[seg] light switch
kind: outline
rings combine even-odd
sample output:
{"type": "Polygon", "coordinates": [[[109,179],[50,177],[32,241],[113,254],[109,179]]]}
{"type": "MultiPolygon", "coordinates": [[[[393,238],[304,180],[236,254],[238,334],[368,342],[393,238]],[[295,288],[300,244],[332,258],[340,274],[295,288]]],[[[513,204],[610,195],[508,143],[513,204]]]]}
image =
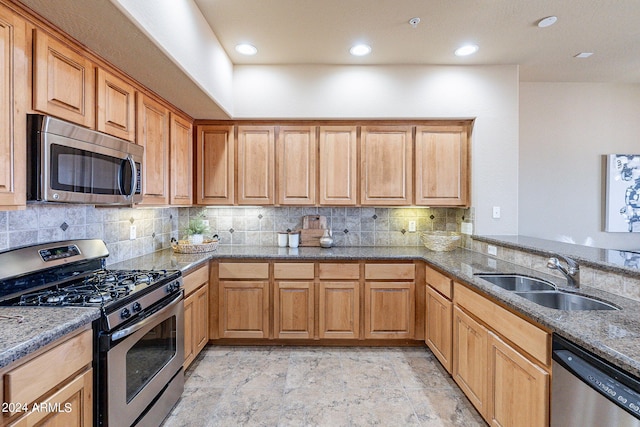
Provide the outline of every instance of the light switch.
{"type": "Polygon", "coordinates": [[[501,216],[501,210],[499,206],[494,206],[493,209],[493,215],[492,215],[494,219],[499,219],[501,216]]]}
{"type": "Polygon", "coordinates": [[[131,240],[135,240],[136,238],[137,232],[136,227],[135,225],[131,225],[130,228],[130,234],[129,239],[131,240]]]}
{"type": "Polygon", "coordinates": [[[408,224],[408,231],[411,232],[416,232],[416,221],[409,221],[408,224]]]}

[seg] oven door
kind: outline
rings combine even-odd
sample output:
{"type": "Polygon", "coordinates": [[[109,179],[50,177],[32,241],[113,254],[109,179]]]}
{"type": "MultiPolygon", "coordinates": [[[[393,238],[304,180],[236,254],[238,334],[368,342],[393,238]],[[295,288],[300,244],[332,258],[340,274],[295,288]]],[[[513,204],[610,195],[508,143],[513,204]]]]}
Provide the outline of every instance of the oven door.
{"type": "Polygon", "coordinates": [[[106,368],[107,424],[113,426],[130,426],[146,411],[158,412],[149,407],[155,399],[166,393],[177,396],[173,402],[166,402],[166,398],[161,400],[166,407],[161,419],[169,412],[179,397],[183,388],[183,378],[179,381],[172,381],[176,375],[182,376],[182,367],[184,360],[184,311],[182,291],[176,297],[171,298],[166,305],[140,321],[115,330],[109,334],[110,348],[106,354],[106,368]],[[175,385],[168,392],[164,389],[171,383],[175,385]]]}

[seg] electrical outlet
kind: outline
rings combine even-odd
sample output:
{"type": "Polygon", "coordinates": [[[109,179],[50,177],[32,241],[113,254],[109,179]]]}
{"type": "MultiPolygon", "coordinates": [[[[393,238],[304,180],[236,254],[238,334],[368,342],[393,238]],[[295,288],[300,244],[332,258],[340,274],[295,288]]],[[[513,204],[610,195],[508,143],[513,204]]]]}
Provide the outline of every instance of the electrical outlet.
{"type": "Polygon", "coordinates": [[[408,224],[408,231],[414,233],[412,232],[416,232],[416,221],[409,221],[408,224]]]}
{"type": "Polygon", "coordinates": [[[491,268],[495,269],[497,267],[497,263],[495,259],[488,259],[487,262],[488,267],[491,268]]]}
{"type": "Polygon", "coordinates": [[[472,235],[473,233],[473,224],[470,222],[462,222],[461,227],[461,232],[464,234],[468,235],[472,235]]]}
{"type": "Polygon", "coordinates": [[[495,219],[499,219],[501,216],[501,210],[499,206],[494,206],[493,208],[492,217],[495,219]]]}
{"type": "Polygon", "coordinates": [[[488,245],[487,247],[487,251],[489,255],[497,256],[497,247],[493,245],[488,245]]]}
{"type": "Polygon", "coordinates": [[[136,231],[137,233],[136,227],[135,225],[131,225],[130,228],[130,232],[129,239],[131,240],[135,240],[136,238],[136,231]]]}

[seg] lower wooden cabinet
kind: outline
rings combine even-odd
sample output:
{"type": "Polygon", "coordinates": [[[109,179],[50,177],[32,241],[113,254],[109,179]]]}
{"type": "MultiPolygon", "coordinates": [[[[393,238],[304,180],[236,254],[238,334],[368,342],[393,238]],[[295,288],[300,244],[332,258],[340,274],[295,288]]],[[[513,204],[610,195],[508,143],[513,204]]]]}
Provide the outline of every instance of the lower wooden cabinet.
{"type": "Polygon", "coordinates": [[[549,395],[550,377],[549,373],[530,361],[516,350],[490,331],[488,335],[489,357],[489,374],[487,402],[490,424],[497,426],[508,426],[541,427],[548,425],[549,415],[548,411],[549,406],[544,403],[548,401],[549,395]]]}
{"type": "Polygon", "coordinates": [[[21,426],[63,426],[68,427],[91,426],[93,421],[93,373],[91,366],[93,355],[93,333],[90,328],[68,337],[62,338],[50,349],[23,362],[19,361],[6,368],[2,374],[3,392],[3,403],[7,404],[7,412],[3,410],[0,425],[21,426]],[[41,411],[35,410],[37,408],[47,408],[41,411]],[[58,408],[55,412],[49,408],[58,408]]]}
{"type": "Polygon", "coordinates": [[[415,305],[414,282],[366,282],[364,307],[365,315],[365,338],[373,339],[378,338],[384,339],[395,338],[412,338],[413,334],[415,319],[414,309],[415,305]]]}
{"type": "Polygon", "coordinates": [[[360,301],[359,282],[349,281],[321,281],[319,285],[319,339],[356,339],[360,337],[360,312],[359,314],[360,301]]]}
{"type": "Polygon", "coordinates": [[[495,426],[512,427],[547,427],[549,420],[550,348],[550,334],[544,330],[458,283],[454,283],[453,346],[453,378],[486,421],[495,426]]]}
{"type": "Polygon", "coordinates": [[[428,346],[436,357],[450,374],[452,371],[452,323],[453,305],[451,301],[440,294],[430,286],[426,286],[426,304],[425,341],[428,346]]]}
{"type": "Polygon", "coordinates": [[[185,294],[184,305],[184,350],[185,360],[183,365],[185,369],[190,365],[209,340],[209,267],[207,264],[190,273],[184,276],[183,281],[183,286],[185,294]]]}
{"type": "Polygon", "coordinates": [[[313,338],[314,332],[314,281],[277,281],[275,285],[274,308],[274,334],[275,338],[291,338],[308,339],[313,338]]]}
{"type": "Polygon", "coordinates": [[[220,281],[220,311],[219,315],[220,327],[220,337],[225,338],[269,338],[269,281],[220,281]]]}
{"type": "Polygon", "coordinates": [[[455,381],[479,412],[486,418],[487,409],[487,346],[488,332],[486,328],[465,313],[458,307],[453,308],[453,365],[452,374],[455,381]]]}

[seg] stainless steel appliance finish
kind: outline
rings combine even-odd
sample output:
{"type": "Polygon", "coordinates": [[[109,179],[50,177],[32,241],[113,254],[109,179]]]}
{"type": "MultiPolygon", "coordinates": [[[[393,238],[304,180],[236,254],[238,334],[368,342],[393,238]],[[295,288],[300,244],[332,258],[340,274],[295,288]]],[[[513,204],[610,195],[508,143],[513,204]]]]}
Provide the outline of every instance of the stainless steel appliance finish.
{"type": "Polygon", "coordinates": [[[550,427],[599,427],[603,426],[632,427],[640,427],[640,380],[632,377],[592,354],[554,334],[553,346],[551,418],[550,427]]]}
{"type": "Polygon", "coordinates": [[[4,273],[0,277],[0,305],[46,306],[91,306],[100,308],[102,316],[94,322],[94,388],[95,426],[158,425],[178,400],[184,388],[182,365],[184,360],[184,312],[180,270],[108,270],[104,266],[108,251],[103,241],[94,239],[57,242],[20,248],[0,253],[0,266],[11,265],[10,274],[4,273]]]}
{"type": "Polygon", "coordinates": [[[142,201],[142,179],[143,147],[109,135],[87,129],[49,116],[30,114],[28,118],[28,145],[27,198],[31,201],[95,204],[100,205],[128,205],[142,201]]]}

